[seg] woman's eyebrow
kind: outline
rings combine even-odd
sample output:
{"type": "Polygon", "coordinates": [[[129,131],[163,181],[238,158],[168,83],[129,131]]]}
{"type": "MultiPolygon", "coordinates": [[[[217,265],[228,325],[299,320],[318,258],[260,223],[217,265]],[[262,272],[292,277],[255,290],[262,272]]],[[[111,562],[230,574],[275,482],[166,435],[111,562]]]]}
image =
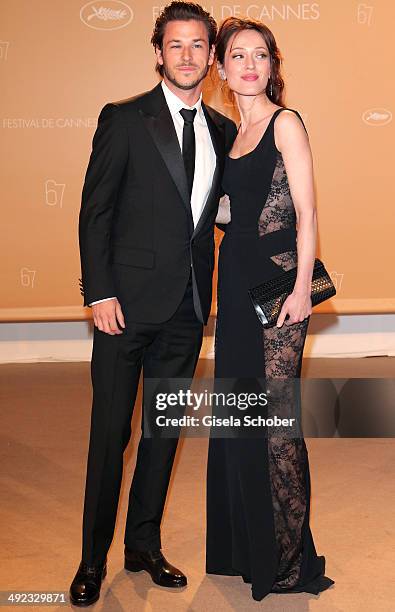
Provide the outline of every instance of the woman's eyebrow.
{"type": "MultiPolygon", "coordinates": [[[[239,50],[246,50],[246,48],[240,47],[234,47],[230,50],[232,51],[241,49],[239,50]]],[[[262,46],[257,46],[259,47],[255,47],[255,49],[262,49],[267,51],[267,48],[262,46]]]]}

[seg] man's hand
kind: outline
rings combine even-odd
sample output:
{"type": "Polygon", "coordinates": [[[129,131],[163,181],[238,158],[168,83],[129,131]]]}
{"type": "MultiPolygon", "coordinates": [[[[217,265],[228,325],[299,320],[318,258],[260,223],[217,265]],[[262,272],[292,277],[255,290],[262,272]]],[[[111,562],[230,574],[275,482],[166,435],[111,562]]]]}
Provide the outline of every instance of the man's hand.
{"type": "Polygon", "coordinates": [[[110,299],[100,303],[92,305],[94,325],[100,330],[111,335],[122,334],[122,330],[118,327],[117,323],[119,323],[121,327],[125,328],[124,318],[120,304],[118,300],[115,297],[114,299],[110,299]]]}

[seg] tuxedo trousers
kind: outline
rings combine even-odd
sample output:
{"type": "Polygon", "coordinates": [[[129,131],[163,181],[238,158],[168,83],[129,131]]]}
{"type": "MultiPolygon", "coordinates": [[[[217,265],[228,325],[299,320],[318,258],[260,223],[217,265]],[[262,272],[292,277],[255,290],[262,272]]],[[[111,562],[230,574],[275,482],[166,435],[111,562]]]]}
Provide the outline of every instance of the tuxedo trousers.
{"type": "MultiPolygon", "coordinates": [[[[139,384],[141,369],[143,373],[143,385],[146,378],[192,378],[196,367],[203,337],[203,325],[196,316],[193,301],[192,283],[190,278],[182,300],[173,316],[164,323],[139,323],[127,320],[127,308],[123,309],[126,327],[121,334],[111,335],[94,328],[94,335],[91,366],[93,397],[83,517],[82,560],[90,565],[100,564],[104,561],[113,538],[123,471],[123,455],[131,436],[131,421],[139,384]]],[[[141,435],[135,468],[130,490],[124,542],[131,549],[143,551],[161,548],[160,525],[174,459],[179,438],[151,438],[141,435]]]]}

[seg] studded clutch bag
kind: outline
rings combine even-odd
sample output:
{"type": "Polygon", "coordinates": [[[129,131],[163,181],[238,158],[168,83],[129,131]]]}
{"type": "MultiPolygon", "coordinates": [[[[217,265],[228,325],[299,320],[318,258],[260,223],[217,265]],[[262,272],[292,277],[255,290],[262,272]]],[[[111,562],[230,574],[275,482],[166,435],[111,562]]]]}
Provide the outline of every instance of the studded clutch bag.
{"type": "MultiPolygon", "coordinates": [[[[263,283],[248,291],[256,313],[264,328],[269,328],[275,326],[283,304],[292,291],[296,280],[297,272],[297,266],[284,272],[278,276],[263,283]]],[[[311,293],[312,307],[332,297],[336,294],[336,290],[332,281],[323,263],[320,259],[316,258],[314,262],[311,289],[311,293]]]]}

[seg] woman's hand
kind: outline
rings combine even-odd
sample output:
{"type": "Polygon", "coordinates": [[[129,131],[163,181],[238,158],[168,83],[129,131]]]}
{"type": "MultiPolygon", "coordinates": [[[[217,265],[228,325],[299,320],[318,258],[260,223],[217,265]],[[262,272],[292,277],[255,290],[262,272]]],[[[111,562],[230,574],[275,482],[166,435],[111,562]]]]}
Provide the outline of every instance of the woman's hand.
{"type": "Polygon", "coordinates": [[[286,326],[302,321],[310,315],[312,311],[312,307],[311,296],[309,292],[305,292],[293,291],[286,299],[283,305],[278,318],[276,326],[281,327],[285,321],[286,326]],[[289,318],[285,320],[287,314],[289,314],[289,318]]]}

